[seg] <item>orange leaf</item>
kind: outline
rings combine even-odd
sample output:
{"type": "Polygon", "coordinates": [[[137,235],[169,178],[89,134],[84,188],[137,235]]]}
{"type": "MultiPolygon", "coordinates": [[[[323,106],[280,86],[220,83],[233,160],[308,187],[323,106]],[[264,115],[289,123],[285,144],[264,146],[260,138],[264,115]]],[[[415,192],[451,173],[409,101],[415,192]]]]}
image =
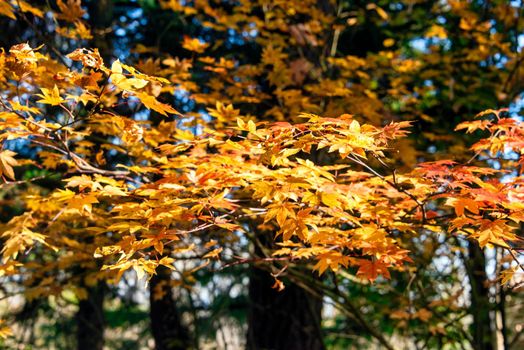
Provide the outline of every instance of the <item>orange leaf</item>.
{"type": "Polygon", "coordinates": [[[389,279],[390,275],[387,265],[380,261],[360,260],[358,264],[359,264],[359,269],[357,272],[357,276],[361,276],[367,279],[371,282],[374,282],[379,275],[383,275],[383,277],[389,279]]]}

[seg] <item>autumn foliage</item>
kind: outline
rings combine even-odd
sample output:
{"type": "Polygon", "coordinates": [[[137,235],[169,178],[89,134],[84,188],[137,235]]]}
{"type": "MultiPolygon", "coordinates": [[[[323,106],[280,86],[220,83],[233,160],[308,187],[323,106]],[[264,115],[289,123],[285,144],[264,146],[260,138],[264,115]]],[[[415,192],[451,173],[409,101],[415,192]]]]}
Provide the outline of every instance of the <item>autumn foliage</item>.
{"type": "MultiPolygon", "coordinates": [[[[496,288],[509,288],[520,281],[524,207],[523,166],[524,122],[508,108],[520,94],[518,78],[522,48],[511,48],[497,28],[474,11],[470,2],[448,1],[431,9],[440,16],[449,16],[447,22],[434,21],[420,34],[429,47],[424,50],[405,49],[410,38],[392,33],[381,40],[379,49],[366,55],[344,52],[345,33],[362,22],[397,23],[408,13],[379,2],[352,9],[345,2],[289,1],[240,1],[230,5],[217,1],[159,1],[156,7],[196,21],[206,28],[201,36],[182,33],[177,55],[141,44],[133,47],[134,57],[110,60],[89,42],[98,35],[90,30],[81,1],[68,0],[49,7],[24,1],[0,1],[0,13],[10,21],[24,21],[35,26],[53,17],[55,42],[38,37],[6,47],[0,54],[0,191],[7,193],[17,208],[1,226],[1,278],[18,283],[20,292],[29,300],[59,296],[70,290],[81,300],[97,282],[116,286],[131,269],[146,283],[161,266],[179,272],[181,283],[190,285],[201,270],[221,271],[240,264],[265,265],[277,290],[285,290],[287,283],[323,283],[327,278],[365,285],[386,284],[417,275],[417,248],[431,243],[429,237],[442,237],[448,249],[460,251],[467,244],[498,251],[496,288]],[[482,105],[473,87],[484,83],[497,94],[497,104],[478,110],[463,106],[482,105]],[[261,52],[254,62],[230,47],[237,40],[258,45],[261,52]],[[450,99],[445,123],[438,120],[440,113],[424,106],[441,103],[436,97],[450,99]],[[453,55],[446,53],[446,41],[455,43],[454,35],[471,44],[454,47],[453,55]],[[500,55],[506,58],[486,68],[477,82],[474,72],[483,70],[483,63],[500,55]],[[193,262],[182,270],[179,262],[193,262]],[[227,39],[230,30],[239,36],[227,39]]],[[[389,315],[399,322],[423,321],[433,335],[447,332],[436,310],[453,296],[438,304],[414,306],[400,303],[389,315]]],[[[491,8],[499,25],[512,25],[514,16],[502,13],[504,3],[491,8]]],[[[322,291],[342,310],[348,310],[348,304],[332,291],[322,291]]],[[[12,330],[0,328],[0,336],[8,337],[12,330]]],[[[385,347],[389,346],[385,339],[372,334],[385,347]]],[[[437,250],[427,246],[430,256],[437,250]]]]}

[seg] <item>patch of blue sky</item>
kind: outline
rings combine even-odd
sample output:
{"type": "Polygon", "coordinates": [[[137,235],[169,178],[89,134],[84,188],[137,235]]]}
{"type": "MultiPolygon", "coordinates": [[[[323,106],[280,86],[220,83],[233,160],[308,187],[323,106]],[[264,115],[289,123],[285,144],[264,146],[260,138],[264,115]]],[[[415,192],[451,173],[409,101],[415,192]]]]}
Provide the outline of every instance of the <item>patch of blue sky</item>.
{"type": "Polygon", "coordinates": [[[440,274],[444,275],[448,275],[452,274],[453,271],[455,266],[455,259],[449,257],[447,252],[436,252],[435,256],[433,259],[432,264],[433,262],[434,267],[438,272],[440,274]]]}
{"type": "Polygon", "coordinates": [[[123,37],[127,35],[127,31],[125,29],[121,28],[117,28],[115,31],[115,35],[121,37],[123,37]]]}
{"type": "Polygon", "coordinates": [[[133,115],[133,119],[137,121],[145,121],[149,120],[150,112],[150,110],[146,109],[144,109],[139,111],[133,115]]]}
{"type": "Polygon", "coordinates": [[[495,66],[498,68],[502,68],[506,65],[508,61],[507,57],[500,54],[501,53],[497,53],[493,55],[493,59],[494,59],[496,63],[495,66]]]}
{"type": "Polygon", "coordinates": [[[524,93],[521,93],[511,105],[510,103],[509,109],[510,117],[514,119],[521,122],[523,121],[523,117],[522,113],[524,110],[524,93]]]}
{"type": "Polygon", "coordinates": [[[442,25],[447,23],[447,19],[444,16],[440,15],[436,18],[436,22],[441,25],[442,25]]]}
{"type": "Polygon", "coordinates": [[[414,49],[421,52],[427,52],[428,50],[428,40],[423,38],[419,38],[411,40],[410,45],[413,49],[414,49]]]}
{"type": "Polygon", "coordinates": [[[34,158],[36,154],[35,150],[39,148],[32,147],[30,139],[18,138],[17,139],[5,140],[2,145],[4,149],[13,151],[20,155],[24,157],[30,158],[34,158]]]}
{"type": "Polygon", "coordinates": [[[255,23],[251,23],[248,25],[250,29],[248,30],[243,31],[242,34],[243,37],[248,39],[253,39],[257,37],[259,33],[260,32],[256,29],[256,25],[255,23]]]}
{"type": "Polygon", "coordinates": [[[237,45],[243,45],[245,41],[243,37],[237,32],[233,29],[231,28],[227,30],[228,36],[228,41],[230,44],[237,45]]]}
{"type": "Polygon", "coordinates": [[[141,7],[129,9],[126,14],[119,17],[119,21],[113,27],[115,38],[113,42],[115,56],[122,60],[127,59],[131,54],[131,47],[130,45],[131,41],[128,37],[133,37],[132,41],[139,40],[142,38],[138,27],[147,25],[147,19],[142,15],[144,14],[141,7]]]}
{"type": "MultiPolygon", "coordinates": [[[[176,109],[182,113],[183,114],[192,112],[195,108],[196,105],[195,101],[191,98],[191,94],[187,91],[183,89],[175,89],[173,97],[176,102],[176,109]]],[[[172,117],[176,118],[180,117],[174,116],[172,117]]]]}
{"type": "Polygon", "coordinates": [[[417,38],[410,41],[410,45],[412,49],[422,53],[429,53],[429,49],[431,45],[435,45],[442,46],[445,50],[449,50],[451,46],[451,41],[447,39],[442,39],[434,37],[430,38],[417,38]]]}

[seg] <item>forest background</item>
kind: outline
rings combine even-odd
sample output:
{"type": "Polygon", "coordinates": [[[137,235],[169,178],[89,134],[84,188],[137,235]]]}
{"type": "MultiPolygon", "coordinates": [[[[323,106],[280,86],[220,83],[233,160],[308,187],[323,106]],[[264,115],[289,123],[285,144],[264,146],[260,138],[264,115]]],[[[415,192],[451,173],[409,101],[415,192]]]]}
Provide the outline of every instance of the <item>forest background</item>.
{"type": "Polygon", "coordinates": [[[519,349],[524,347],[522,237],[524,214],[523,164],[524,130],[522,115],[524,26],[522,1],[486,1],[212,0],[46,1],[0,0],[0,238],[2,261],[0,268],[0,346],[7,349],[320,349],[519,349]]]}

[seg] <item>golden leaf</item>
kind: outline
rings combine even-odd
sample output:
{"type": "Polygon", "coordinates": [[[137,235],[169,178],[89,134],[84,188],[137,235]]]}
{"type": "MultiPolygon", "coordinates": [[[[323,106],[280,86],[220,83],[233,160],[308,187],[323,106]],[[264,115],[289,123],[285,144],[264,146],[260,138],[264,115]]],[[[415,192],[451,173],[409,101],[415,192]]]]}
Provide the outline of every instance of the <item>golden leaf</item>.
{"type": "Polygon", "coordinates": [[[168,105],[163,103],[159,102],[155,97],[145,93],[136,93],[136,95],[144,105],[146,108],[151,109],[165,116],[169,114],[179,114],[175,109],[168,105]]]}
{"type": "Polygon", "coordinates": [[[41,97],[41,99],[37,101],[37,102],[45,104],[49,104],[55,106],[59,105],[65,101],[60,95],[59,89],[55,84],[53,89],[41,88],[42,94],[37,94],[35,95],[41,97]]]}
{"type": "Polygon", "coordinates": [[[14,20],[16,20],[16,16],[15,16],[13,7],[12,6],[9,2],[8,0],[0,0],[0,15],[6,16],[14,20]]]}
{"type": "Polygon", "coordinates": [[[5,150],[0,152],[0,175],[5,176],[10,179],[15,180],[15,178],[14,171],[12,167],[18,165],[18,164],[17,160],[13,158],[16,154],[15,152],[9,150],[5,150]]]}

